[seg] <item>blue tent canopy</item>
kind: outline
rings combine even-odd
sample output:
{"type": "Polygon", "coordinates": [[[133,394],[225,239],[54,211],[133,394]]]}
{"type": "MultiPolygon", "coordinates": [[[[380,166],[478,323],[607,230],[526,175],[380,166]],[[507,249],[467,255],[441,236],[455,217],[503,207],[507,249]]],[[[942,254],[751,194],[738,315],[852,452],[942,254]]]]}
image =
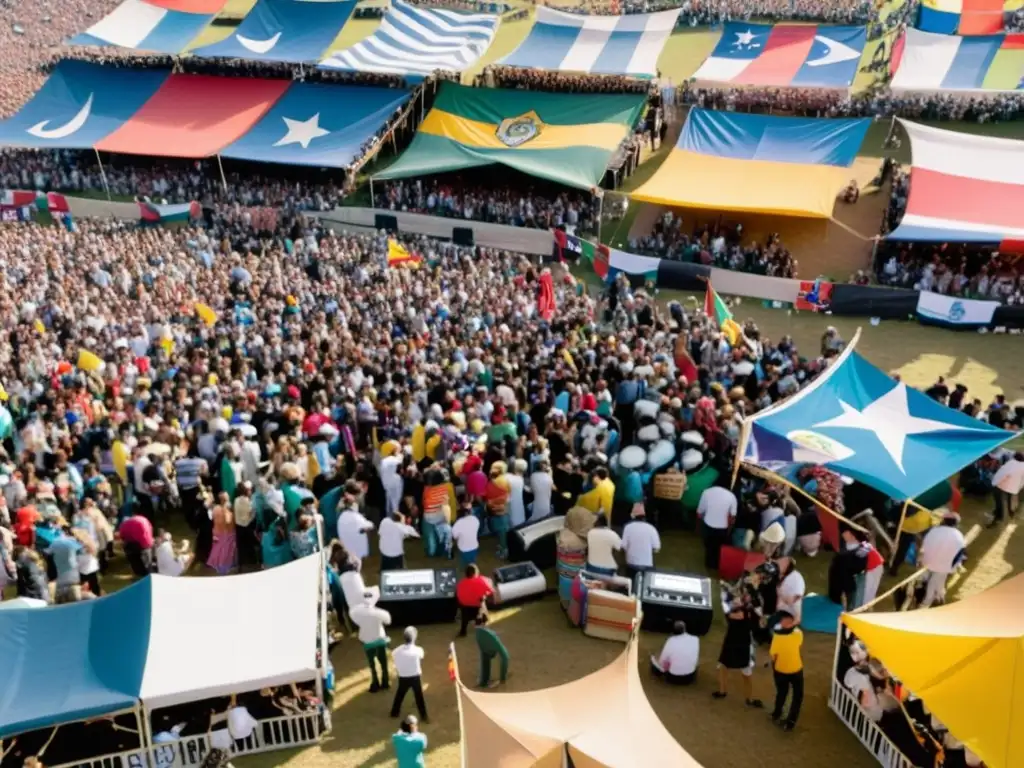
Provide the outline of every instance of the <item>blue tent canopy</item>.
{"type": "Polygon", "coordinates": [[[151,612],[151,589],[147,579],[103,599],[43,609],[24,609],[0,612],[0,718],[0,738],[50,725],[93,717],[131,708],[136,704],[146,660],[151,612]]]}

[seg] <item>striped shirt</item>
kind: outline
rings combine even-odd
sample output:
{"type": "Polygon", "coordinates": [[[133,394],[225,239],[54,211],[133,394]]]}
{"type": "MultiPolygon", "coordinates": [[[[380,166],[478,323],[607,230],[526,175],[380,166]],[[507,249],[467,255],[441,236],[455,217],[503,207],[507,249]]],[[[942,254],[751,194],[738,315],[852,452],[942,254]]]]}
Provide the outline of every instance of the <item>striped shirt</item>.
{"type": "Polygon", "coordinates": [[[180,490],[192,489],[197,488],[200,483],[200,477],[207,468],[207,463],[205,459],[194,457],[184,457],[175,462],[175,469],[177,484],[180,490]]]}

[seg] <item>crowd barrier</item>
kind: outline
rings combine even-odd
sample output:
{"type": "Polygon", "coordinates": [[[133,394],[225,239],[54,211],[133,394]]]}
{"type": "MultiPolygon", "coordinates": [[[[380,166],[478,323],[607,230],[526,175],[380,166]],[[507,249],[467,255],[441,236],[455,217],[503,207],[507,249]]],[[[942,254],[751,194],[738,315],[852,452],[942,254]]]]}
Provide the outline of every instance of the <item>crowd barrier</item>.
{"type": "Polygon", "coordinates": [[[907,759],[875,722],[870,719],[853,694],[833,676],[829,701],[829,706],[856,736],[861,743],[884,768],[914,768],[913,763],[907,759]]]}

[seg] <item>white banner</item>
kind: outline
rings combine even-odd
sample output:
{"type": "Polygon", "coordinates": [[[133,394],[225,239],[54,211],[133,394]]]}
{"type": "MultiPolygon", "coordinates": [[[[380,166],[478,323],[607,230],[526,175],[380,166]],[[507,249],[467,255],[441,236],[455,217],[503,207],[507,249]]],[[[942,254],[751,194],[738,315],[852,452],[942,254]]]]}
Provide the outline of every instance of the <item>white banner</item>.
{"type": "Polygon", "coordinates": [[[916,311],[919,317],[928,321],[954,326],[986,326],[991,324],[995,309],[1000,306],[1000,302],[966,299],[923,291],[920,292],[916,311]]]}

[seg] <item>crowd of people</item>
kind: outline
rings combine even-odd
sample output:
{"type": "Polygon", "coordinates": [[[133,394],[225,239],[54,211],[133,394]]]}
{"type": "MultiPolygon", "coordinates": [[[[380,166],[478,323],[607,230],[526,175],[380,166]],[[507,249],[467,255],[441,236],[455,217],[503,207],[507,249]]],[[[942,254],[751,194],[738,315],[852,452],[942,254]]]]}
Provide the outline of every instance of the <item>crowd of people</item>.
{"type": "Polygon", "coordinates": [[[879,3],[867,0],[761,0],[753,3],[730,0],[715,2],[707,0],[600,0],[582,0],[575,6],[558,5],[558,9],[584,14],[636,14],[663,11],[677,8],[681,9],[678,24],[686,27],[715,26],[730,21],[812,21],[836,24],[865,24],[878,16],[875,10],[879,3]]]}
{"type": "Polygon", "coordinates": [[[506,66],[492,65],[484,68],[476,77],[474,84],[478,87],[496,87],[527,90],[573,93],[649,93],[652,89],[651,81],[637,78],[617,75],[597,75],[570,73],[506,66]]]}
{"type": "Polygon", "coordinates": [[[708,224],[695,221],[687,224],[682,216],[672,211],[666,211],[656,222],[651,234],[629,238],[629,250],[634,253],[701,264],[731,270],[778,277],[792,278],[797,276],[798,263],[781,242],[777,234],[772,234],[764,243],[744,242],[743,225],[708,224]]]}
{"type": "Polygon", "coordinates": [[[573,233],[596,233],[600,208],[598,200],[588,193],[572,190],[559,191],[539,183],[501,186],[461,177],[449,179],[443,177],[431,179],[397,180],[384,182],[378,181],[374,183],[374,208],[436,215],[469,221],[478,221],[539,229],[564,228],[573,233]]]}

